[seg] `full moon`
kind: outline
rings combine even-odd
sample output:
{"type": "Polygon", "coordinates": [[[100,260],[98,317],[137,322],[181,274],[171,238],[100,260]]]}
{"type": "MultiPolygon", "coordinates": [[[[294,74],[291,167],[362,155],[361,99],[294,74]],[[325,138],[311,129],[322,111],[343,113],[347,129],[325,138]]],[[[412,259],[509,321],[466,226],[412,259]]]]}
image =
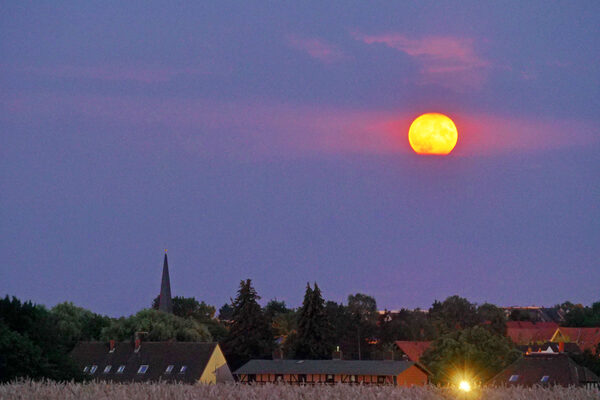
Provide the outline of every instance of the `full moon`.
{"type": "Polygon", "coordinates": [[[410,126],[408,136],[409,142],[413,150],[418,154],[446,155],[450,153],[456,145],[458,136],[457,128],[452,120],[445,115],[437,113],[426,113],[416,118],[410,126]]]}

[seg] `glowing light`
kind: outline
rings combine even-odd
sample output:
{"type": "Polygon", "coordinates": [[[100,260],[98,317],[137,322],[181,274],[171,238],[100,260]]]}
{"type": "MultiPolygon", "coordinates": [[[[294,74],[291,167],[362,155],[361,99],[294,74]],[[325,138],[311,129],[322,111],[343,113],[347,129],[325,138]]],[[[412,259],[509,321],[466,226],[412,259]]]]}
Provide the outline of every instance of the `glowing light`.
{"type": "Polygon", "coordinates": [[[471,387],[470,383],[464,380],[460,382],[458,387],[459,389],[460,390],[466,392],[470,392],[472,388],[471,387]]]}
{"type": "Polygon", "coordinates": [[[450,153],[456,145],[458,137],[457,129],[453,121],[445,115],[437,113],[428,113],[420,116],[413,121],[409,129],[408,139],[411,146],[417,154],[422,154],[445,155],[450,153]]]}

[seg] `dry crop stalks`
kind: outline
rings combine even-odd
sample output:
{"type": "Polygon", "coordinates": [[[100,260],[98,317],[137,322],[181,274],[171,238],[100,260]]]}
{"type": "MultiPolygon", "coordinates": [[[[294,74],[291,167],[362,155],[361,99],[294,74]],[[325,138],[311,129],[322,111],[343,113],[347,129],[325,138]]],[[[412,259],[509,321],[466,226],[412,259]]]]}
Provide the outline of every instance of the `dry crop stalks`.
{"type": "MultiPolygon", "coordinates": [[[[451,390],[432,386],[407,388],[370,386],[351,386],[347,385],[325,386],[260,385],[252,386],[235,384],[227,385],[192,385],[157,383],[114,384],[100,382],[81,384],[69,383],[21,381],[0,386],[0,399],[28,399],[67,400],[86,399],[161,400],[167,398],[187,399],[226,400],[302,400],[315,399],[338,400],[354,399],[375,400],[443,400],[464,398],[462,395],[451,390]]],[[[600,398],[600,391],[580,388],[525,388],[511,387],[509,388],[485,388],[478,393],[471,395],[468,399],[495,400],[596,400],[600,398]]]]}

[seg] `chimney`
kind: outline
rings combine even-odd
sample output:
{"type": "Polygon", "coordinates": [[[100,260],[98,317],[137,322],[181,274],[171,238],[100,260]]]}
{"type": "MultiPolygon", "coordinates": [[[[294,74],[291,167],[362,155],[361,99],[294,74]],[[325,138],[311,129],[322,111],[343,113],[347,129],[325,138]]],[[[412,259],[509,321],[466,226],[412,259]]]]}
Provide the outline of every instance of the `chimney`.
{"type": "Polygon", "coordinates": [[[135,340],[135,347],[134,352],[138,353],[141,347],[141,339],[137,338],[135,340]]]}
{"type": "Polygon", "coordinates": [[[109,345],[110,349],[109,352],[112,353],[115,351],[115,341],[116,340],[112,339],[109,341],[109,345]]]}
{"type": "Polygon", "coordinates": [[[339,346],[336,346],[336,350],[333,352],[332,357],[333,360],[342,360],[342,353],[339,346]]]}
{"type": "Polygon", "coordinates": [[[559,342],[559,353],[564,353],[564,342],[559,342]]]}
{"type": "Polygon", "coordinates": [[[283,352],[279,347],[272,352],[272,359],[275,360],[282,360],[283,358],[283,352]]]}

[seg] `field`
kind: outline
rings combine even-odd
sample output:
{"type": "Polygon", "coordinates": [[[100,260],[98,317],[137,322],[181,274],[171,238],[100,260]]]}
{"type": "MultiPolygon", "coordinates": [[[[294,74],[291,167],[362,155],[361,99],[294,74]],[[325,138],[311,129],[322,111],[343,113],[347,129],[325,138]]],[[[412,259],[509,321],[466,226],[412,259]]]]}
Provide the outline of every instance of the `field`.
{"type": "Polygon", "coordinates": [[[201,386],[163,384],[111,384],[103,383],[75,384],[71,383],[63,384],[51,382],[42,383],[36,382],[18,382],[0,386],[0,399],[71,399],[125,399],[130,400],[143,399],[156,400],[169,398],[219,400],[224,399],[239,400],[278,399],[284,400],[325,399],[337,400],[348,399],[381,400],[385,399],[408,400],[476,399],[495,400],[505,399],[526,400],[541,400],[560,399],[569,400],[600,399],[600,391],[572,388],[503,388],[487,389],[465,396],[448,389],[433,387],[417,388],[406,388],[363,386],[303,386],[271,385],[262,386],[230,385],[201,386]]]}

